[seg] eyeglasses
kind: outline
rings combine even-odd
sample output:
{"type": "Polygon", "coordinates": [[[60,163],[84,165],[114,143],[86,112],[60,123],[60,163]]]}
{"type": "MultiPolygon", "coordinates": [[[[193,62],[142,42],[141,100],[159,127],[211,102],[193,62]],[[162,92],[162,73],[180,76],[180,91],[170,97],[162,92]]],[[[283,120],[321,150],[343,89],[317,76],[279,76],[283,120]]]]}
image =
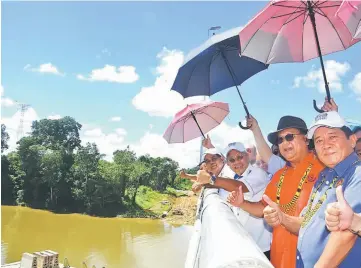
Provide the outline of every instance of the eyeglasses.
{"type": "Polygon", "coordinates": [[[230,163],[234,163],[237,159],[237,161],[241,161],[244,157],[243,155],[239,155],[235,158],[227,158],[227,159],[230,163]]]}
{"type": "Polygon", "coordinates": [[[302,134],[288,134],[283,137],[278,137],[277,139],[277,143],[278,145],[282,144],[284,140],[289,141],[289,142],[294,140],[295,136],[300,135],[302,134]]]}
{"type": "Polygon", "coordinates": [[[204,162],[205,164],[209,164],[210,162],[214,162],[218,160],[218,159],[221,157],[217,155],[213,155],[211,159],[205,159],[204,162]]]}

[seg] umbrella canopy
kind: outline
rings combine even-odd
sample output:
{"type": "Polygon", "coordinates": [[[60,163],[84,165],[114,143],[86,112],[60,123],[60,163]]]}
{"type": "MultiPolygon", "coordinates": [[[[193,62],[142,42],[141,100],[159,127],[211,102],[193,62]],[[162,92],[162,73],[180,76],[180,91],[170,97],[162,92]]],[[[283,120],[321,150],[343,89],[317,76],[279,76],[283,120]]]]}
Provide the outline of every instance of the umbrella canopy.
{"type": "Polygon", "coordinates": [[[340,18],[345,24],[355,39],[360,38],[361,38],[361,2],[360,0],[354,1],[350,1],[344,0],[340,7],[338,11],[338,15],[340,18]]]}
{"type": "Polygon", "coordinates": [[[239,57],[240,45],[238,34],[242,28],[238,27],[220,34],[214,35],[203,44],[189,53],[186,58],[184,63],[179,69],[173,85],[172,90],[179,92],[185,98],[193,96],[210,96],[224,89],[241,84],[252,76],[263,70],[267,69],[268,65],[248,57],[239,57]]]}
{"type": "Polygon", "coordinates": [[[183,109],[177,113],[165,132],[163,136],[165,140],[169,143],[184,143],[191,140],[202,136],[220,124],[229,113],[229,105],[226,103],[209,101],[205,101],[205,102],[188,105],[183,109]]]}
{"type": "MultiPolygon", "coordinates": [[[[286,62],[303,62],[315,58],[319,56],[323,75],[328,102],[330,102],[331,97],[322,57],[324,55],[343,50],[351,46],[360,40],[354,38],[342,20],[337,16],[337,12],[342,2],[333,0],[326,1],[316,0],[273,0],[242,29],[239,34],[241,46],[241,55],[250,57],[268,64],[286,62]]],[[[316,102],[314,99],[314,107],[319,113],[324,111],[316,107],[316,102]]]]}
{"type": "Polygon", "coordinates": [[[348,48],[360,40],[355,40],[349,30],[340,18],[336,15],[342,1],[324,1],[314,0],[310,1],[296,0],[280,1],[272,1],[259,13],[241,30],[239,34],[241,46],[241,54],[258,60],[268,64],[274,63],[297,62],[303,62],[320,56],[317,45],[316,39],[310,14],[310,7],[313,11],[318,38],[320,46],[321,55],[325,55],[348,48]]]}

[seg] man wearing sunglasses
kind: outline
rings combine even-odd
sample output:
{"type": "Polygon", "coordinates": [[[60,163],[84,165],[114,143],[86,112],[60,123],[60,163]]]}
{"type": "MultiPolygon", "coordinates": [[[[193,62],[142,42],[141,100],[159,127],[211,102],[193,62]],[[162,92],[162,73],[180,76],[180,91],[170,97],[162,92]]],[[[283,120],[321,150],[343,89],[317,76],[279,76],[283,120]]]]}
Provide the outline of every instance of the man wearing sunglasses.
{"type": "Polygon", "coordinates": [[[238,206],[252,215],[258,217],[264,217],[269,224],[273,227],[273,236],[271,248],[271,262],[276,268],[283,267],[296,267],[297,234],[287,229],[288,220],[276,224],[269,221],[270,214],[274,213],[273,208],[268,205],[272,201],[279,206],[285,217],[292,216],[298,216],[306,205],[313,186],[320,172],[325,167],[318,160],[314,154],[308,150],[308,141],[306,137],[307,127],[304,121],[298,117],[290,116],[284,116],[280,120],[276,131],[268,135],[268,141],[272,144],[277,144],[280,153],[287,161],[286,165],[275,173],[267,187],[265,193],[270,198],[264,199],[267,201],[253,202],[245,200],[243,192],[239,190],[231,192],[229,200],[232,205],[238,206]]]}

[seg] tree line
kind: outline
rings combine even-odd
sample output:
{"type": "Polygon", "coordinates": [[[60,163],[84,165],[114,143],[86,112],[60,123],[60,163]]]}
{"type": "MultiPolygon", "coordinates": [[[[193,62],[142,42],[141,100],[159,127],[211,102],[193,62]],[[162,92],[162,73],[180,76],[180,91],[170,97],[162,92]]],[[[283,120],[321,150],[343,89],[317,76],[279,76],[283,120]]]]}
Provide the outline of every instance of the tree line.
{"type": "Polygon", "coordinates": [[[179,164],[168,157],[152,157],[148,155],[137,156],[129,147],[123,150],[117,150],[113,152],[113,161],[106,161],[95,143],[82,144],[79,134],[82,126],[71,117],[64,117],[57,120],[43,119],[32,123],[31,131],[28,136],[22,138],[18,141],[16,150],[7,153],[9,137],[5,125],[1,124],[1,197],[2,205],[18,205],[49,210],[60,213],[85,213],[90,215],[111,216],[127,212],[130,207],[134,207],[137,193],[141,185],[147,186],[157,191],[163,192],[169,187],[180,189],[189,189],[189,182],[178,177],[179,164]]]}

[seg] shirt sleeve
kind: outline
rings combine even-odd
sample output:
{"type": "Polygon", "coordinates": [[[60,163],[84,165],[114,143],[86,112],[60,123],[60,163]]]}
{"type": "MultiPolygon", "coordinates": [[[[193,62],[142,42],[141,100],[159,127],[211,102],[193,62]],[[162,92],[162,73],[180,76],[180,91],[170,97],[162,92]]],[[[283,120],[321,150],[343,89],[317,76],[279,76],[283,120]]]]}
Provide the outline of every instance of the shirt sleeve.
{"type": "Polygon", "coordinates": [[[361,166],[357,166],[354,173],[347,184],[343,186],[343,189],[344,197],[347,202],[356,214],[357,213],[361,213],[361,200],[360,196],[361,192],[361,166]]]}
{"type": "MultiPolygon", "coordinates": [[[[268,184],[265,190],[264,194],[268,196],[271,200],[275,202],[275,199],[277,187],[277,178],[279,177],[274,175],[271,180],[268,184]]],[[[261,202],[262,202],[264,206],[266,206],[268,205],[262,198],[261,202]]]]}
{"type": "Polygon", "coordinates": [[[258,168],[253,168],[249,170],[247,175],[240,179],[247,187],[251,196],[254,196],[260,192],[265,190],[269,182],[269,177],[267,173],[262,170],[258,168]]]}
{"type": "Polygon", "coordinates": [[[273,153],[268,162],[268,171],[270,174],[274,174],[280,169],[284,167],[286,163],[282,158],[276,155],[275,156],[273,153]]]}

